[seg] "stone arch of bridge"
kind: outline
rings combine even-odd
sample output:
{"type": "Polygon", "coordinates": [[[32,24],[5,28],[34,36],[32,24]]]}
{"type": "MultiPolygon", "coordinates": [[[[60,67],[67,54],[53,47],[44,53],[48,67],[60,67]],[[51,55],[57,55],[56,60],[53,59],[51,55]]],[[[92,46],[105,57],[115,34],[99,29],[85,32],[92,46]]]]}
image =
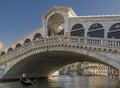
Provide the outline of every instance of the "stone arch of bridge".
{"type": "Polygon", "coordinates": [[[9,79],[20,78],[22,74],[22,73],[26,73],[28,77],[46,77],[50,75],[57,70],[62,67],[68,64],[69,64],[80,61],[84,62],[82,61],[98,62],[104,64],[109,65],[116,68],[117,69],[119,69],[119,63],[116,62],[110,58],[108,60],[107,56],[103,55],[99,53],[98,54],[95,52],[90,52],[86,50],[79,50],[79,51],[75,49],[69,49],[63,48],[60,50],[56,50],[56,47],[55,50],[50,50],[49,48],[46,52],[46,48],[45,51],[40,52],[39,50],[37,53],[37,51],[32,54],[20,59],[21,60],[16,61],[13,63],[12,64],[12,65],[7,67],[7,69],[9,69],[4,75],[3,79],[9,79]]]}

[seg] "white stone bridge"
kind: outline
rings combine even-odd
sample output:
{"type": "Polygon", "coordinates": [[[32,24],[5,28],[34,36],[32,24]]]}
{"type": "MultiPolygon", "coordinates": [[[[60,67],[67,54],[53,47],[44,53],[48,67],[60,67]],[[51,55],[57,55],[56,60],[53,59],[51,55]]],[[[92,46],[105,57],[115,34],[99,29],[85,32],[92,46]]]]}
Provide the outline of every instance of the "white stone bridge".
{"type": "Polygon", "coordinates": [[[3,74],[2,79],[16,79],[21,77],[22,73],[26,73],[28,77],[47,77],[60,68],[68,64],[80,61],[88,61],[102,63],[113,67],[119,70],[120,72],[120,21],[120,17],[119,15],[109,16],[77,16],[74,11],[70,8],[66,7],[54,7],[51,9],[46,13],[42,16],[43,22],[42,26],[19,39],[18,39],[7,46],[0,50],[0,67],[2,71],[3,69],[3,74]]]}
{"type": "Polygon", "coordinates": [[[22,75],[21,74],[25,72],[30,77],[46,77],[50,75],[61,67],[74,62],[81,61],[89,61],[101,63],[106,64],[118,69],[119,71],[120,67],[120,40],[114,39],[110,39],[92,38],[76,37],[72,36],[68,37],[64,36],[58,36],[54,37],[49,37],[46,39],[40,39],[32,41],[29,43],[23,46],[12,51],[11,52],[0,57],[0,66],[4,71],[3,79],[11,79],[18,78],[22,75]]]}

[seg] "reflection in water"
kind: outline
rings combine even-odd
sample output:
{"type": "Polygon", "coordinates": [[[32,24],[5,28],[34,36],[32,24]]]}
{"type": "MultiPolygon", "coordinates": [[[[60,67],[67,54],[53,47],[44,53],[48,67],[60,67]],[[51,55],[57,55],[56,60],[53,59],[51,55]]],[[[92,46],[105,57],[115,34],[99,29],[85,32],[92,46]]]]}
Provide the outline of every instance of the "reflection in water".
{"type": "Polygon", "coordinates": [[[64,77],[60,77],[59,79],[59,83],[61,88],[118,88],[118,79],[110,79],[106,77],[100,76],[81,76],[79,77],[66,77],[68,78],[64,77]]]}
{"type": "Polygon", "coordinates": [[[0,84],[0,88],[118,88],[118,79],[110,79],[106,77],[100,76],[80,76],[76,77],[78,76],[73,77],[65,76],[62,76],[58,77],[51,77],[47,79],[34,80],[34,84],[31,86],[25,86],[23,85],[19,82],[6,82],[8,83],[4,82],[6,83],[2,82],[0,84]]]}

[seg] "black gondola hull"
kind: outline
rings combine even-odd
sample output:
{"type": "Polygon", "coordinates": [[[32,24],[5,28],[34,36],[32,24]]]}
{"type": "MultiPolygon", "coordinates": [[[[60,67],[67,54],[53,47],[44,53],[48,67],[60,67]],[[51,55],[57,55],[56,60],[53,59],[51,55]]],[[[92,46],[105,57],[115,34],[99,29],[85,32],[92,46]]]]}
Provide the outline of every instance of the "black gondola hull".
{"type": "Polygon", "coordinates": [[[32,85],[32,81],[28,79],[21,79],[20,82],[24,85],[32,85]]]}

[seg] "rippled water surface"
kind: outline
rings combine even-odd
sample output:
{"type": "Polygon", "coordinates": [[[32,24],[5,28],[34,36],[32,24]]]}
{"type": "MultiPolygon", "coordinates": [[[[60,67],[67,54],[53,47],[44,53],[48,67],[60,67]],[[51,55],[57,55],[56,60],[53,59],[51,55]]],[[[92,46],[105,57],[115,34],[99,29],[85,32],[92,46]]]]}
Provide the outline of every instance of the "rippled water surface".
{"type": "Polygon", "coordinates": [[[47,79],[34,80],[33,83],[33,85],[27,86],[22,85],[19,81],[13,82],[1,82],[0,84],[0,88],[119,88],[118,85],[118,79],[108,79],[107,77],[97,76],[78,76],[80,77],[76,76],[78,77],[61,76],[62,77],[51,77],[47,79]]]}

